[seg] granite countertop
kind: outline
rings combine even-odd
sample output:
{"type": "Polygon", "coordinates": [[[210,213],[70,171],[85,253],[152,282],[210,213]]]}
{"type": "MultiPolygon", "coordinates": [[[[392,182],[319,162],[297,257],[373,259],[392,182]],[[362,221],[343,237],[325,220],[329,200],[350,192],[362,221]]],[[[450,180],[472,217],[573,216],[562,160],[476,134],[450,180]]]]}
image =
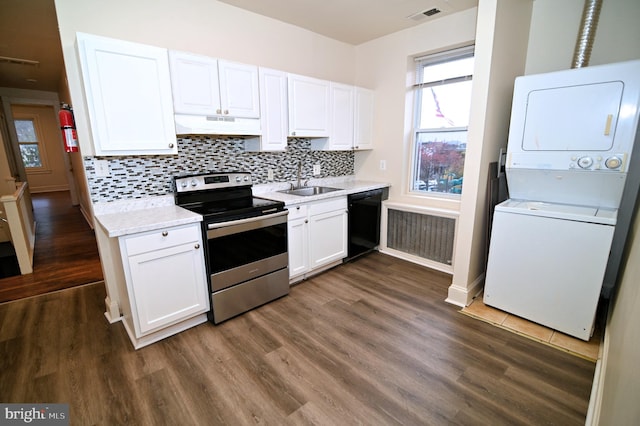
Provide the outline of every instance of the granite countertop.
{"type": "Polygon", "coordinates": [[[185,224],[200,222],[204,219],[201,215],[175,205],[173,197],[155,197],[141,200],[106,203],[108,205],[94,207],[95,217],[101,226],[106,230],[109,237],[116,237],[185,224]]]}
{"type": "Polygon", "coordinates": [[[350,179],[338,178],[330,178],[326,179],[309,180],[306,186],[322,186],[336,188],[341,190],[327,193],[308,196],[304,196],[282,193],[277,191],[290,189],[290,183],[254,186],[254,196],[282,202],[287,206],[305,203],[347,195],[360,192],[389,187],[388,183],[350,179]]]}
{"type": "MultiPolygon", "coordinates": [[[[105,229],[109,237],[116,237],[185,224],[199,222],[204,219],[201,215],[175,205],[174,196],[168,196],[150,197],[145,199],[127,200],[94,204],[94,212],[96,221],[105,229]]],[[[290,188],[290,184],[286,182],[256,185],[252,188],[254,196],[284,202],[287,206],[327,199],[370,190],[389,187],[388,183],[356,180],[351,177],[339,177],[337,178],[313,179],[307,180],[307,186],[323,186],[337,188],[341,190],[310,196],[303,196],[280,193],[278,191],[290,188]]]]}

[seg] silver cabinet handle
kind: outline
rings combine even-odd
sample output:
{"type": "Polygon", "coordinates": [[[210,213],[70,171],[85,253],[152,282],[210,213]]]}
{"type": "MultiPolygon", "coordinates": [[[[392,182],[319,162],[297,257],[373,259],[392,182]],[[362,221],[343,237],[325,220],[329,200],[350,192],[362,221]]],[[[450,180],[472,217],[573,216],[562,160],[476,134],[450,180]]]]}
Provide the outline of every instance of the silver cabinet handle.
{"type": "Polygon", "coordinates": [[[168,235],[168,231],[163,231],[162,234],[163,237],[166,237],[168,235]]]}
{"type": "Polygon", "coordinates": [[[222,110],[221,109],[217,109],[216,112],[216,114],[221,114],[222,112],[222,110]]]}
{"type": "Polygon", "coordinates": [[[170,149],[174,148],[174,144],[172,143],[170,143],[169,146],[170,149]]]}
{"type": "Polygon", "coordinates": [[[195,249],[199,249],[200,248],[200,244],[196,244],[194,247],[195,249]]]}

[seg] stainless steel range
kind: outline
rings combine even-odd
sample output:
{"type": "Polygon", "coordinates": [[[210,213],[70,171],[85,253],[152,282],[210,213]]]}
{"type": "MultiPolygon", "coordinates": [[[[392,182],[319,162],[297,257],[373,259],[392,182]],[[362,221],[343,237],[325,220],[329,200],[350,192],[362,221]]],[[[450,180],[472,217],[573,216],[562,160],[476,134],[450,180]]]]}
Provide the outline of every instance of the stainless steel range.
{"type": "Polygon", "coordinates": [[[231,172],[184,175],[174,177],[175,204],[204,216],[203,232],[205,243],[205,258],[208,272],[212,308],[208,319],[216,324],[289,293],[289,282],[287,240],[287,212],[284,203],[252,197],[252,175],[247,172],[231,172]]]}

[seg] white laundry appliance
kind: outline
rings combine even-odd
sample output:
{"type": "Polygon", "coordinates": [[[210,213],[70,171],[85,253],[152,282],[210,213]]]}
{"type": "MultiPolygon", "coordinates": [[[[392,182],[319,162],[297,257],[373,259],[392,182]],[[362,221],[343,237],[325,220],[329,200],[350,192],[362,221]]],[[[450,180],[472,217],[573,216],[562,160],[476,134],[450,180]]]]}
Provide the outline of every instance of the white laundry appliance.
{"type": "Polygon", "coordinates": [[[592,333],[601,289],[640,114],[640,60],[520,77],[516,78],[505,168],[510,199],[496,206],[493,220],[483,303],[587,341],[592,333]]]}

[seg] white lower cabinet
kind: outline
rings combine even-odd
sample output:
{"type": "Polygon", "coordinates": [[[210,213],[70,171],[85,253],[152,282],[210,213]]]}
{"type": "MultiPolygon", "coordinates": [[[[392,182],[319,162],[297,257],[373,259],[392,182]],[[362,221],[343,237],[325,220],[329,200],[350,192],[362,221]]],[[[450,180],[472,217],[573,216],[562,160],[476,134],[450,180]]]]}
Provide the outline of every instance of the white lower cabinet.
{"type": "Polygon", "coordinates": [[[209,309],[209,303],[200,224],[196,223],[119,237],[119,241],[124,270],[128,303],[122,302],[123,320],[128,333],[136,349],[176,333],[206,320],[206,313],[209,309]]]}
{"type": "Polygon", "coordinates": [[[294,206],[288,207],[289,213],[288,223],[289,261],[290,281],[295,282],[335,264],[347,256],[347,235],[348,217],[346,196],[294,206]]]}

